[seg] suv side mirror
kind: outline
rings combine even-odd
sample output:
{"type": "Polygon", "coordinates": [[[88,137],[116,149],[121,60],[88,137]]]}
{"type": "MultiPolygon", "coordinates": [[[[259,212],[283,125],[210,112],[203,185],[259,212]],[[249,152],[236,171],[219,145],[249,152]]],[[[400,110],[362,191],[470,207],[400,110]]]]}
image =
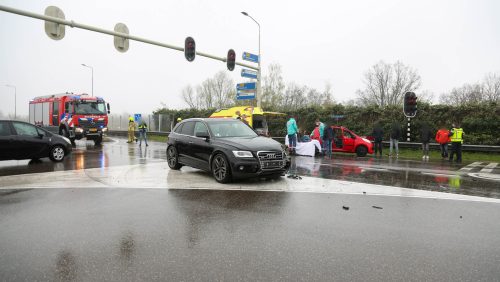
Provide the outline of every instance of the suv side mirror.
{"type": "Polygon", "coordinates": [[[107,113],[110,114],[110,105],[111,104],[107,103],[107,113]]]}
{"type": "Polygon", "coordinates": [[[196,132],[195,136],[199,138],[204,138],[206,140],[210,139],[210,137],[208,133],[209,132],[196,132]]]}

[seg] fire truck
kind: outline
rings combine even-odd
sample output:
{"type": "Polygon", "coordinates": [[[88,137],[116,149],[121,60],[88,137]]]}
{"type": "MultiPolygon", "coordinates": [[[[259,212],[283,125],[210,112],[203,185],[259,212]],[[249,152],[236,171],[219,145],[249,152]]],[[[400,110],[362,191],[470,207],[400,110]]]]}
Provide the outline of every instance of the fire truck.
{"type": "Polygon", "coordinates": [[[87,94],[77,94],[66,92],[66,93],[42,96],[36,97],[29,102],[29,119],[30,123],[40,126],[54,133],[65,136],[70,139],[73,145],[75,141],[84,138],[94,141],[95,145],[100,145],[103,139],[103,134],[107,132],[108,116],[110,112],[109,102],[107,105],[102,97],[91,97],[87,94]]]}

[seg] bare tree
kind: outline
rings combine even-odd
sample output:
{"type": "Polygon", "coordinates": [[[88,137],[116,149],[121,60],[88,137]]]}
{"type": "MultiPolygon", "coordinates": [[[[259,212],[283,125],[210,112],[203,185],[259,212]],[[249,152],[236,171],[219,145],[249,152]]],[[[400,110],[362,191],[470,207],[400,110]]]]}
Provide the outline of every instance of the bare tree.
{"type": "Polygon", "coordinates": [[[198,109],[199,107],[199,99],[197,99],[197,95],[195,94],[193,89],[191,85],[188,85],[182,89],[182,97],[183,99],[188,105],[191,109],[198,109]]]}
{"type": "Polygon", "coordinates": [[[392,105],[396,105],[400,104],[405,93],[409,91],[416,91],[421,85],[421,78],[417,71],[409,66],[404,65],[402,62],[398,61],[392,65],[381,61],[370,68],[364,75],[363,81],[366,89],[357,91],[358,97],[363,104],[373,104],[381,106],[392,105]]]}
{"type": "Polygon", "coordinates": [[[222,108],[227,107],[232,105],[236,96],[235,94],[234,83],[232,79],[228,75],[226,71],[221,71],[216,74],[212,80],[213,85],[212,87],[214,98],[215,98],[214,105],[217,108],[222,108]]]}
{"type": "Polygon", "coordinates": [[[325,106],[333,105],[335,102],[332,96],[332,87],[330,83],[328,81],[325,85],[325,89],[323,90],[322,97],[322,101],[325,106]]]}
{"type": "Polygon", "coordinates": [[[441,95],[441,102],[447,104],[453,105],[468,104],[475,104],[483,102],[483,86],[479,83],[474,84],[465,84],[461,87],[453,88],[449,93],[441,95]]]}
{"type": "Polygon", "coordinates": [[[483,98],[490,102],[500,102],[500,74],[498,73],[490,73],[485,76],[485,77],[483,81],[483,98]]]}
{"type": "Polygon", "coordinates": [[[280,103],[283,98],[285,88],[285,84],[283,80],[282,73],[282,66],[276,63],[272,63],[274,64],[269,65],[268,72],[267,76],[263,77],[262,98],[261,102],[263,107],[267,109],[274,109],[278,108],[280,103]]]}
{"type": "Polygon", "coordinates": [[[222,108],[232,106],[234,103],[235,92],[233,80],[229,78],[229,77],[225,71],[221,71],[216,73],[213,78],[209,78],[202,82],[200,85],[196,86],[196,93],[193,93],[193,88],[189,85],[182,90],[182,96],[185,102],[192,108],[202,109],[211,108],[222,108]]]}
{"type": "Polygon", "coordinates": [[[298,85],[292,82],[287,85],[282,101],[280,107],[281,110],[288,110],[295,111],[306,106],[307,106],[307,100],[305,96],[306,90],[307,92],[307,87],[298,85]]]}

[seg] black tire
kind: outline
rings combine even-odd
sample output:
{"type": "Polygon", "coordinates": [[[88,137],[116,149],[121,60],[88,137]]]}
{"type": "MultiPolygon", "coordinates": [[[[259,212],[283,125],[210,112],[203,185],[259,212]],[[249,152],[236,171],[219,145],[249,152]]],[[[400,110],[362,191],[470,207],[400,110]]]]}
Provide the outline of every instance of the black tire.
{"type": "Polygon", "coordinates": [[[62,145],[56,145],[52,147],[49,154],[49,158],[53,161],[55,162],[59,162],[63,161],[64,157],[65,157],[66,153],[62,145]]]}
{"type": "Polygon", "coordinates": [[[221,153],[217,153],[213,158],[211,164],[211,171],[213,176],[217,182],[222,183],[228,183],[232,181],[230,165],[225,155],[221,153]]]}
{"type": "Polygon", "coordinates": [[[182,166],[178,161],[178,153],[175,147],[173,146],[169,146],[167,149],[167,161],[169,168],[175,170],[179,170],[182,166]]]}
{"type": "Polygon", "coordinates": [[[367,155],[368,149],[364,146],[358,146],[356,149],[356,153],[358,157],[363,157],[367,155]]]}
{"type": "Polygon", "coordinates": [[[103,140],[102,136],[98,136],[100,137],[96,137],[98,138],[94,140],[94,142],[95,146],[99,146],[101,145],[103,140]]]}

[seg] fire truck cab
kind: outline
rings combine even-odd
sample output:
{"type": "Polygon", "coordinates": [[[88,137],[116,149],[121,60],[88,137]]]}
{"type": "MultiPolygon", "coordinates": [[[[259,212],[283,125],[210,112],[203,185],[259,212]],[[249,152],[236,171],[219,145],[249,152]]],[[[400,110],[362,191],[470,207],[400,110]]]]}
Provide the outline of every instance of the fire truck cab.
{"type": "Polygon", "coordinates": [[[103,139],[103,134],[107,132],[108,116],[110,112],[109,102],[107,105],[102,97],[91,97],[87,94],[75,94],[67,92],[66,93],[43,96],[36,97],[29,102],[29,119],[30,123],[40,126],[54,133],[62,135],[70,139],[73,146],[75,140],[86,138],[94,141],[95,145],[100,145],[103,139]]]}

